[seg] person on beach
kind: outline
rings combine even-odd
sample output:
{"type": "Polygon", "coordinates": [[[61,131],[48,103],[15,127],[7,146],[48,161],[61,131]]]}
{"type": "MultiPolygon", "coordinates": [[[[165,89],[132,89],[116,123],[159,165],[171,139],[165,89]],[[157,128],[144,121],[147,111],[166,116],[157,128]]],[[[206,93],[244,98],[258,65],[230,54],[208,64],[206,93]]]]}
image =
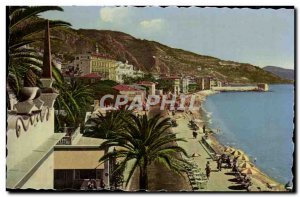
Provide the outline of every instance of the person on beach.
{"type": "Polygon", "coordinates": [[[217,161],[217,170],[220,171],[222,170],[222,161],[221,156],[217,161]]]}
{"type": "Polygon", "coordinates": [[[210,170],[210,165],[209,161],[207,161],[206,168],[205,167],[207,179],[209,180],[211,169],[210,170]]]}
{"type": "Polygon", "coordinates": [[[237,164],[233,164],[232,171],[236,173],[237,171],[238,173],[238,169],[236,165],[237,164]]]}
{"type": "Polygon", "coordinates": [[[203,129],[203,133],[206,134],[206,128],[205,123],[202,128],[203,129]]]}
{"type": "Polygon", "coordinates": [[[231,168],[231,163],[230,158],[231,157],[227,156],[226,163],[227,163],[227,167],[230,168],[231,168]]]}
{"type": "Polygon", "coordinates": [[[193,134],[194,139],[196,139],[198,134],[194,129],[193,134]]]}

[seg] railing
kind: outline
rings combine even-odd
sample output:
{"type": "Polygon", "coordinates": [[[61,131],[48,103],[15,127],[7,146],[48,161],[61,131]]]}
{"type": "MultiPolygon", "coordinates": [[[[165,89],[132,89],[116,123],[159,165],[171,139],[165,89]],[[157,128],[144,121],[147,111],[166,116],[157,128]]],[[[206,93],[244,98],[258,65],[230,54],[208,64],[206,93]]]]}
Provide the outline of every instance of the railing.
{"type": "Polygon", "coordinates": [[[214,161],[216,158],[216,152],[206,140],[205,135],[203,138],[202,136],[201,142],[206,148],[208,152],[208,153],[212,158],[214,161]]]}
{"type": "Polygon", "coordinates": [[[70,136],[65,136],[56,144],[59,145],[71,145],[72,144],[72,140],[70,136]]]}
{"type": "Polygon", "coordinates": [[[72,145],[72,143],[76,137],[80,134],[80,127],[77,127],[76,130],[72,130],[75,129],[71,127],[67,128],[66,126],[65,130],[66,134],[57,144],[58,145],[72,145]]]}

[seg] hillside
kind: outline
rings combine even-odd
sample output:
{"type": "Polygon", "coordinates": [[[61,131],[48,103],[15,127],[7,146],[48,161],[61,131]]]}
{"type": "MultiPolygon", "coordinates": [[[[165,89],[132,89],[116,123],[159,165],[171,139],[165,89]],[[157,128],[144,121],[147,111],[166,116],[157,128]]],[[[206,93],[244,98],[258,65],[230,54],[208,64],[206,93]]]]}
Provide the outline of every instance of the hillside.
{"type": "MultiPolygon", "coordinates": [[[[71,60],[74,56],[74,54],[88,52],[95,52],[97,42],[100,53],[107,54],[113,57],[114,59],[123,61],[128,60],[130,64],[133,64],[136,69],[140,69],[146,72],[178,74],[185,74],[199,76],[207,75],[216,77],[223,81],[226,81],[232,83],[253,83],[257,82],[276,83],[287,83],[289,81],[272,74],[271,73],[253,65],[229,61],[226,61],[213,57],[201,55],[179,49],[172,48],[159,43],[152,41],[137,39],[130,35],[120,32],[104,30],[92,30],[82,29],[76,30],[69,28],[59,28],[51,31],[51,34],[58,39],[52,40],[52,51],[57,54],[63,54],[65,59],[71,60]]],[[[36,45],[36,47],[41,47],[42,43],[36,45]]]]}
{"type": "Polygon", "coordinates": [[[272,66],[267,66],[263,68],[265,70],[274,74],[275,75],[276,75],[284,79],[290,80],[294,80],[294,70],[292,69],[285,69],[280,67],[272,66]]]}

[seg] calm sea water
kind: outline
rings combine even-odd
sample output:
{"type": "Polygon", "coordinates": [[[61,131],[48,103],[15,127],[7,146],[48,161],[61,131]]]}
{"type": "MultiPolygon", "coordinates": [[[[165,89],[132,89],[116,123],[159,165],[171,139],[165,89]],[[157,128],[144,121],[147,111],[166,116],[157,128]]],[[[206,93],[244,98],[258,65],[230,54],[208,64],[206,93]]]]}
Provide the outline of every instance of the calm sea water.
{"type": "Polygon", "coordinates": [[[224,93],[216,94],[208,97],[204,103],[203,106],[209,126],[214,129],[221,128],[221,133],[216,135],[222,144],[229,145],[239,148],[246,152],[253,162],[256,157],[256,166],[271,177],[284,184],[291,180],[293,176],[291,170],[293,162],[293,153],[294,147],[292,139],[294,126],[293,121],[294,113],[293,109],[294,101],[294,85],[270,85],[270,92],[250,92],[224,93]]]}

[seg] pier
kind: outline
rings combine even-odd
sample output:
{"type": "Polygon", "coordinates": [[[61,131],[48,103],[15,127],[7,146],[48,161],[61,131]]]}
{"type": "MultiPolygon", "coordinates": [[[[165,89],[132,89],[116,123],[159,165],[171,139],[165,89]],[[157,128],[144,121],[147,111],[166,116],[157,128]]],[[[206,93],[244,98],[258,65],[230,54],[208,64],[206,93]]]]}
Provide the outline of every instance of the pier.
{"type": "Polygon", "coordinates": [[[212,90],[216,91],[225,92],[235,92],[258,91],[266,92],[270,90],[269,89],[268,84],[262,83],[256,85],[242,86],[228,86],[216,87],[212,87],[212,90]]]}

